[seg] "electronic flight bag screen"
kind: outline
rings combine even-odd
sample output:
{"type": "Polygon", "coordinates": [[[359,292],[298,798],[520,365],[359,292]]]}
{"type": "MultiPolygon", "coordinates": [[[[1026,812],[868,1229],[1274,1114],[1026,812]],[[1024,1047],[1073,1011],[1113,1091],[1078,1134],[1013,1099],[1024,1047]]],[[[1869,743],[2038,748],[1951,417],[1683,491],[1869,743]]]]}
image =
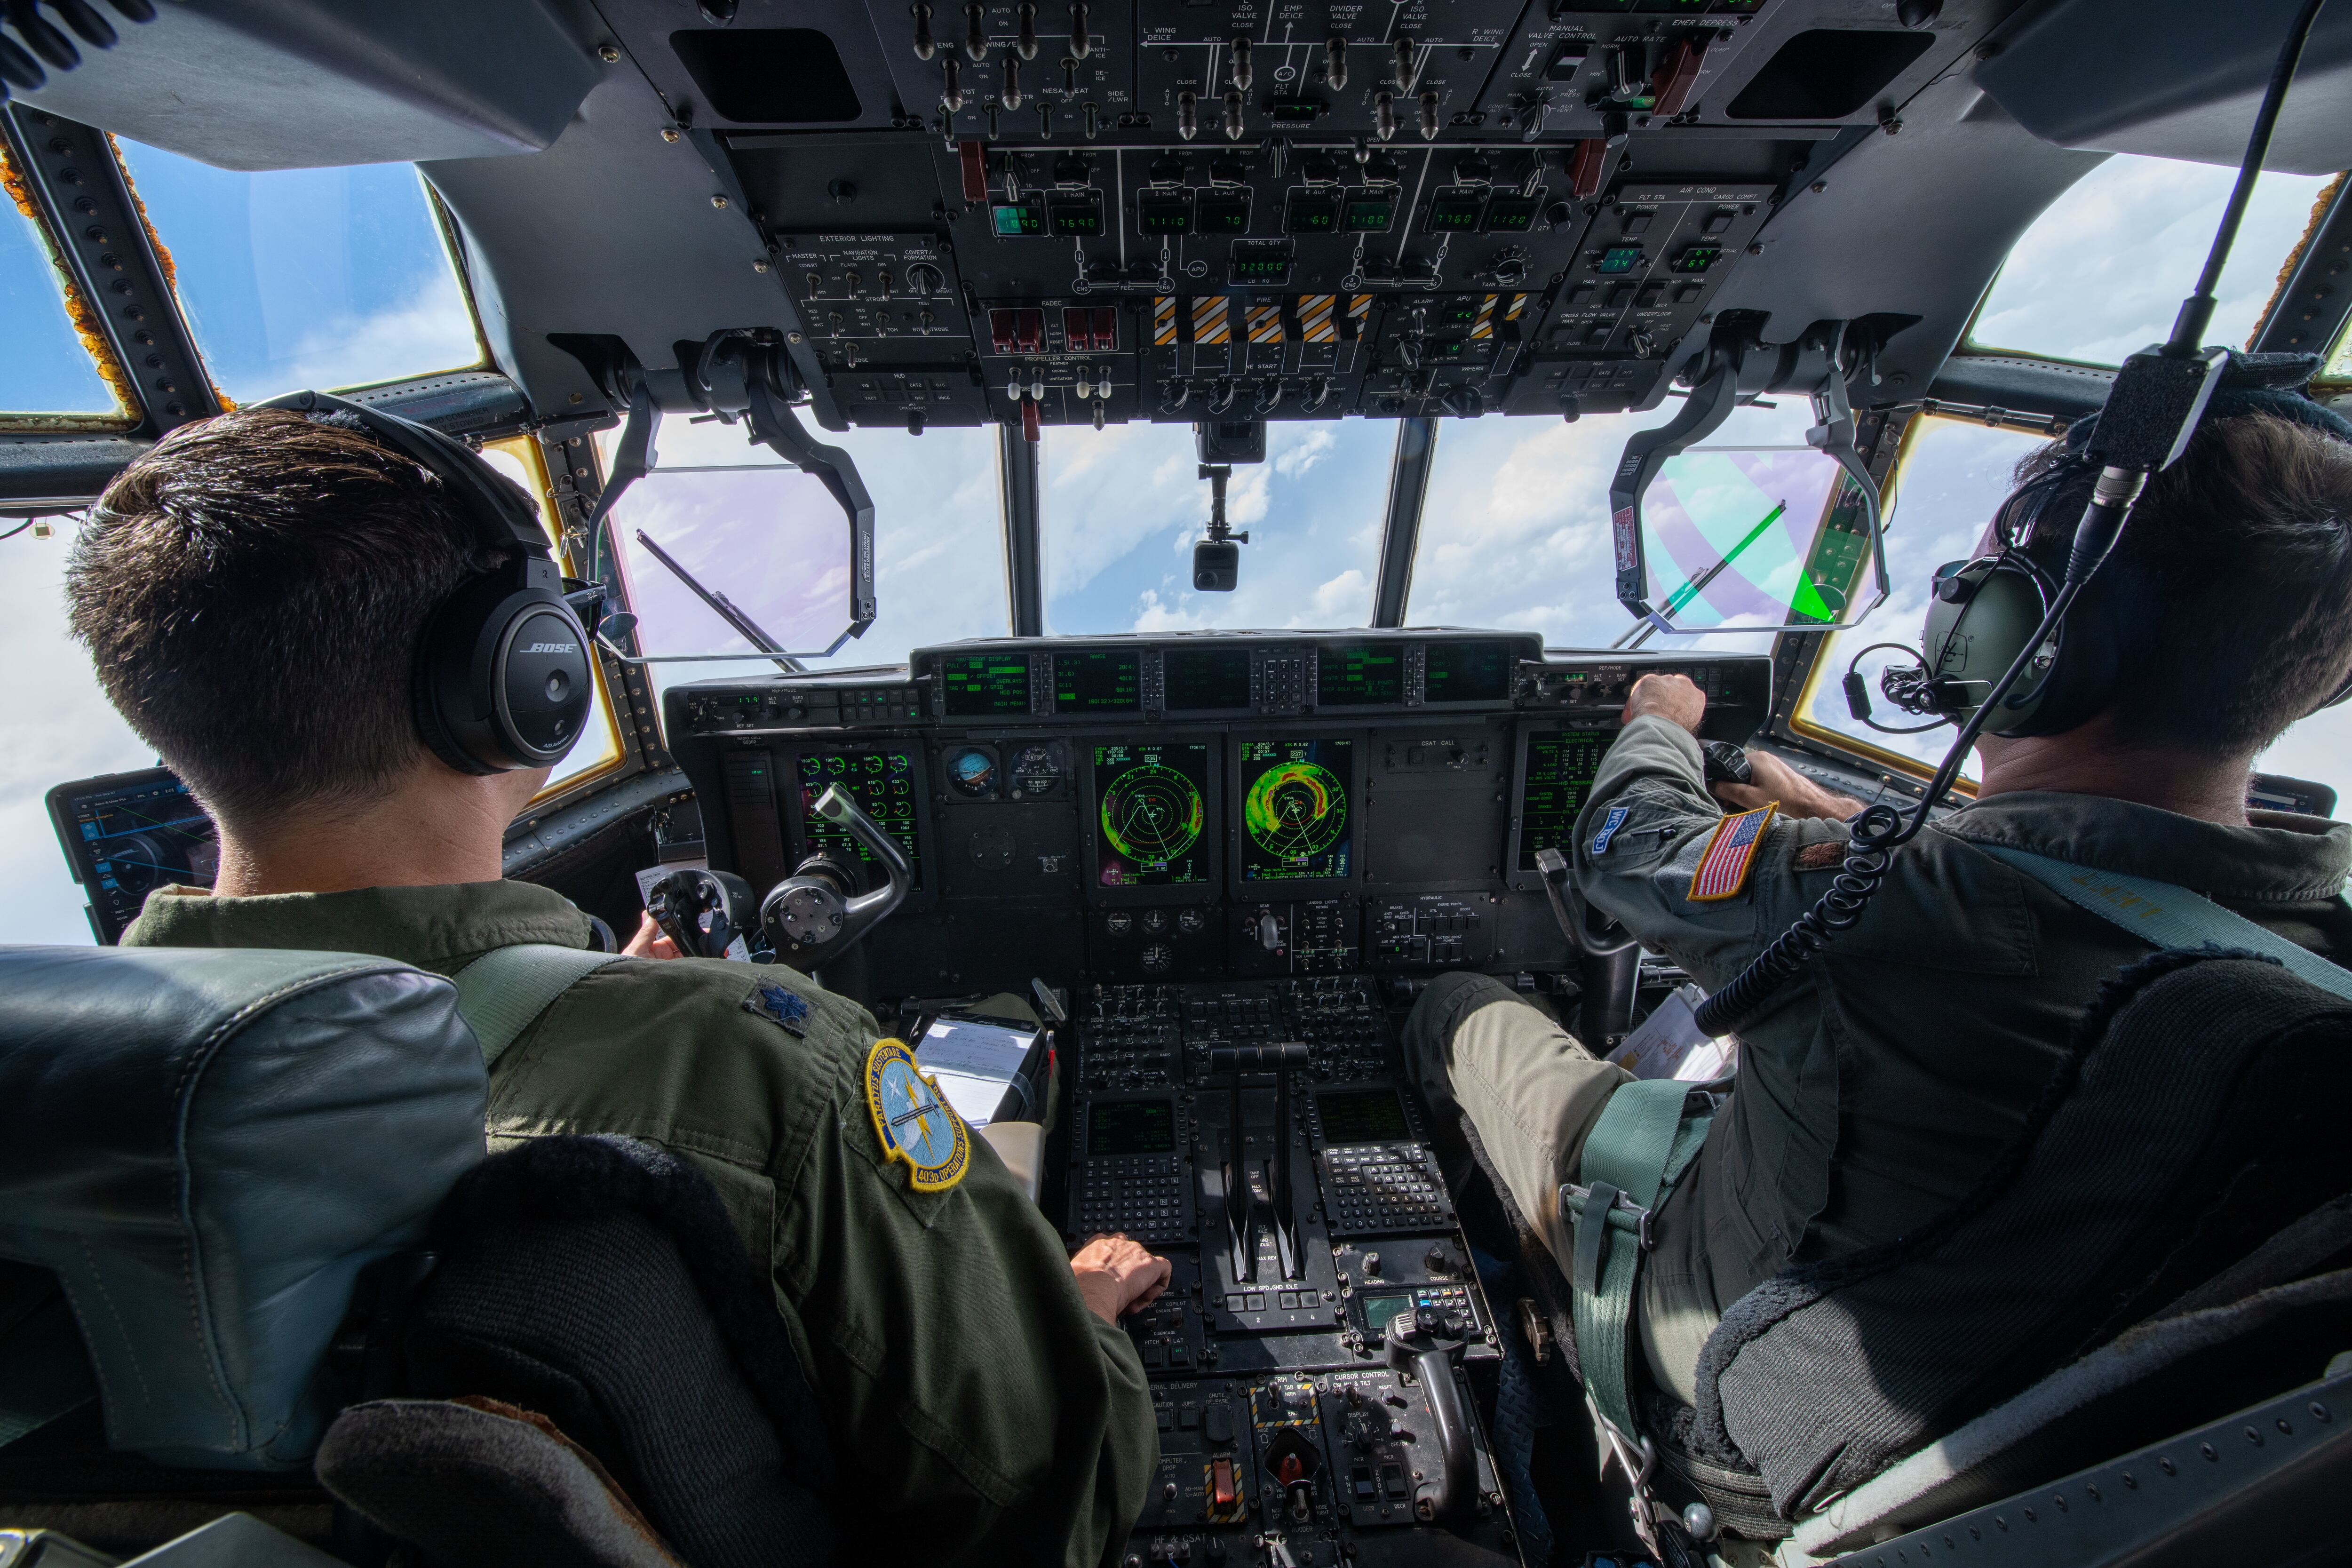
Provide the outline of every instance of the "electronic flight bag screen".
{"type": "Polygon", "coordinates": [[[48,804],[53,823],[77,879],[84,886],[95,936],[103,943],[113,943],[139,914],[150,891],[169,884],[211,887],[218,868],[218,847],[212,820],[175,774],[159,768],[62,784],[49,792],[48,804]]]}
{"type": "Polygon", "coordinates": [[[1528,737],[1527,768],[1520,796],[1517,868],[1524,872],[1537,871],[1537,853],[1547,847],[1558,847],[1573,856],[1568,846],[1612,736],[1606,731],[1535,731],[1528,737]]]}
{"type": "Polygon", "coordinates": [[[865,813],[899,845],[914,870],[914,888],[922,888],[922,866],[915,811],[916,766],[912,751],[892,748],[803,753],[796,762],[796,778],[803,837],[808,853],[822,851],[875,879],[877,886],[885,872],[877,858],[855,837],[848,828],[818,814],[814,805],[829,784],[839,784],[865,813]]]}
{"type": "Polygon", "coordinates": [[[1240,875],[1244,882],[1348,879],[1353,868],[1352,741],[1341,740],[1251,740],[1239,743],[1240,875]]]}

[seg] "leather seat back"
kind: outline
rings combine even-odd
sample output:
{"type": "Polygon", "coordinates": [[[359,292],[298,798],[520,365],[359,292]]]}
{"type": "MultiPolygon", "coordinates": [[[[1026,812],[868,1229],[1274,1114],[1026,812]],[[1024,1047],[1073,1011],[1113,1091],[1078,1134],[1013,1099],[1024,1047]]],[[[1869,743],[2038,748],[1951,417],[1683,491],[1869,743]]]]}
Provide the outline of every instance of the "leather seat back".
{"type": "Polygon", "coordinates": [[[278,950],[0,948],[0,1255],[54,1270],[70,1302],[100,1386],[110,1444],[168,1464],[275,1470],[303,1467],[346,1394],[322,1363],[365,1264],[422,1239],[436,1205],[484,1154],[485,1067],[447,980],[383,958],[278,950]]]}

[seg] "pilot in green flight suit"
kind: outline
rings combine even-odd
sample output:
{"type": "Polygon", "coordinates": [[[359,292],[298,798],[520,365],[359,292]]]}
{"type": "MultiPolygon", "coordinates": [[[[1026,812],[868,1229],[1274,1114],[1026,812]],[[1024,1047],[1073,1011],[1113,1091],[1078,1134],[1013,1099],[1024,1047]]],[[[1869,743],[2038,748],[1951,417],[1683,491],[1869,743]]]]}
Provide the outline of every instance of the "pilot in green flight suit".
{"type": "MultiPolygon", "coordinates": [[[[1864,916],[1740,1027],[1737,1084],[1694,1165],[1665,1203],[1642,1277],[1638,1334],[1659,1388],[1692,1404],[1698,1352],[1723,1310],[1790,1263],[1842,1256],[1900,1236],[1965,1197],[2023,1123],[2097,987],[2149,947],[1979,847],[1997,845],[2189,888],[2339,964],[2352,961],[2352,912],[2344,900],[2352,826],[2244,808],[2252,758],[2340,685],[2352,663],[2352,445],[2278,417],[2210,418],[2183,461],[2154,480],[2091,592],[2130,593],[2137,613],[2112,705],[2078,728],[2042,738],[1983,740],[1978,799],[1905,846],[1864,916]]],[[[1706,698],[1681,676],[1641,679],[1575,827],[1573,869],[1584,898],[1714,991],[1816,901],[1838,872],[1859,802],[1834,795],[1770,754],[1753,752],[1754,785],[1707,785],[1696,734],[1706,698]],[[1744,811],[1778,802],[1731,897],[1694,898],[1701,860],[1725,816],[1718,799],[1744,811]]],[[[1575,1178],[1583,1141],[1624,1074],[1491,977],[1448,974],[1425,992],[1407,1026],[1407,1047],[1433,1105],[1455,1101],[1520,1209],[1563,1263],[1570,1253],[1556,1188],[1575,1178]]]]}
{"type": "MultiPolygon", "coordinates": [[[[1097,1239],[1075,1258],[982,1139],[971,1139],[968,1173],[944,1191],[914,1191],[906,1164],[885,1157],[862,1081],[877,1025],[865,1009],[788,969],[692,959],[658,962],[649,924],[624,958],[578,981],[499,1058],[488,1077],[491,1143],[559,1133],[622,1134],[652,1140],[689,1159],[714,1183],[755,1263],[765,1262],[781,1313],[838,1446],[843,1519],[885,1529],[910,1562],[1096,1564],[1117,1562],[1157,1462],[1157,1431],[1140,1360],[1116,1320],[1164,1287],[1169,1265],[1127,1239],[1097,1239]]],[[[546,777],[544,768],[468,776],[425,749],[411,709],[410,671],[427,614],[469,570],[473,538],[425,475],[362,435],[281,410],[252,410],[184,426],[126,470],[90,515],[68,574],[73,623],[115,702],[215,813],[222,833],[218,890],[158,893],[123,940],[130,945],[264,946],[378,953],[448,975],[489,950],[525,942],[585,948],[590,922],[557,892],[500,879],[501,833],[546,777]]]]}

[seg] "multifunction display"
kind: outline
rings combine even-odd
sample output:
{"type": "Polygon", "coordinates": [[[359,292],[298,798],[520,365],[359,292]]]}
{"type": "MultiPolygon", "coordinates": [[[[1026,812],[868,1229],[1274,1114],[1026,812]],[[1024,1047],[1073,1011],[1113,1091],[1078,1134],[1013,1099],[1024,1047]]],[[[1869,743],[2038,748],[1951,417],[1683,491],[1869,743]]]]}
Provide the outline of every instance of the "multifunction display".
{"type": "Polygon", "coordinates": [[[1324,707],[1402,703],[1404,697],[1404,647],[1398,643],[1381,643],[1322,650],[1319,660],[1318,702],[1324,707]]]}
{"type": "Polygon", "coordinates": [[[1250,679],[1253,656],[1246,647],[1171,650],[1162,655],[1166,710],[1171,713],[1248,710],[1252,703],[1250,679]]]}
{"type": "Polygon", "coordinates": [[[1394,1141],[1412,1136],[1402,1101],[1392,1089],[1327,1091],[1317,1096],[1317,1110],[1325,1143],[1337,1145],[1394,1141]]]}
{"type": "Polygon", "coordinates": [[[1127,650],[1093,650],[1054,654],[1055,701],[1057,713],[1116,714],[1139,713],[1142,710],[1139,653],[1127,650]]]}
{"type": "Polygon", "coordinates": [[[1248,741],[1240,743],[1241,879],[1244,881],[1348,879],[1353,865],[1352,742],[1348,740],[1248,741]]]}
{"type": "Polygon", "coordinates": [[[1433,642],[1425,647],[1424,697],[1428,703],[1498,702],[1509,698],[1513,660],[1509,645],[1499,643],[1433,642]]]}
{"type": "Polygon", "coordinates": [[[839,784],[865,813],[900,846],[915,873],[914,888],[923,888],[915,804],[916,771],[913,752],[894,748],[802,754],[797,763],[800,818],[803,840],[809,852],[823,852],[878,879],[884,873],[877,857],[856,840],[848,828],[819,815],[814,806],[827,786],[839,784]]]}
{"type": "Polygon", "coordinates": [[[946,714],[950,718],[1026,714],[1030,709],[1029,658],[1024,653],[954,657],[941,660],[940,668],[946,714]]]}
{"type": "Polygon", "coordinates": [[[1571,837],[1612,734],[1604,731],[1570,730],[1529,734],[1526,774],[1519,806],[1517,868],[1528,873],[1537,870],[1536,855],[1545,847],[1565,847],[1571,837]]]}
{"type": "Polygon", "coordinates": [[[1212,875],[1206,834],[1210,754],[1207,743],[1160,745],[1121,743],[1095,746],[1092,760],[1097,836],[1097,878],[1104,888],[1169,887],[1207,882],[1212,875]]]}

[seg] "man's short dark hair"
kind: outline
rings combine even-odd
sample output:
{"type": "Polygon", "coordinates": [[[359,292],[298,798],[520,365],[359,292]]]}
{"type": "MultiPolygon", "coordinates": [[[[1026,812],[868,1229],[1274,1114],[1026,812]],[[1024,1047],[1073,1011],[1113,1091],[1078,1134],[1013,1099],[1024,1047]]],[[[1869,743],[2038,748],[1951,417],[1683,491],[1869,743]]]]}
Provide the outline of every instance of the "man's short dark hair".
{"type": "Polygon", "coordinates": [[[478,532],[451,507],[437,479],[356,429],[289,410],[254,408],[185,425],[127,468],[91,510],[69,561],[67,584],[72,633],[89,647],[108,697],[215,815],[245,822],[290,805],[341,807],[374,798],[426,752],[413,712],[412,673],[422,633],[433,612],[464,578],[485,566],[478,532]]]}
{"type": "MultiPolygon", "coordinates": [[[[2114,710],[2126,738],[2228,759],[2258,752],[2334,692],[2352,666],[2352,447],[2304,425],[2259,412],[2204,422],[2179,462],[2151,478],[2111,556],[2084,593],[2103,597],[2123,643],[2114,710]]],[[[2039,511],[2028,553],[2047,571],[2060,576],[2096,469],[2063,481],[2039,511]]],[[[2020,483],[2049,474],[2062,460],[2063,443],[2030,454],[2017,468],[2020,483]]]]}

